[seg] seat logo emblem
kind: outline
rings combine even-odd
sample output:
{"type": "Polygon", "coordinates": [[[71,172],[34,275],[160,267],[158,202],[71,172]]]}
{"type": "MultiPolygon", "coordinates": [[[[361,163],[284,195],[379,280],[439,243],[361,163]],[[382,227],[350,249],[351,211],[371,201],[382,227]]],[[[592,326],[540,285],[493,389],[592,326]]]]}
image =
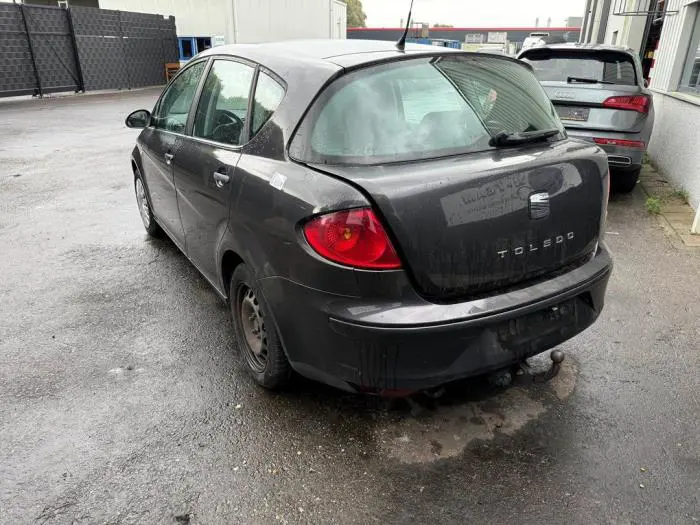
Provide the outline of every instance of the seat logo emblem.
{"type": "Polygon", "coordinates": [[[538,193],[535,193],[529,196],[529,215],[531,219],[539,219],[548,217],[550,212],[550,204],[549,206],[550,197],[547,192],[542,192],[538,193]]]}

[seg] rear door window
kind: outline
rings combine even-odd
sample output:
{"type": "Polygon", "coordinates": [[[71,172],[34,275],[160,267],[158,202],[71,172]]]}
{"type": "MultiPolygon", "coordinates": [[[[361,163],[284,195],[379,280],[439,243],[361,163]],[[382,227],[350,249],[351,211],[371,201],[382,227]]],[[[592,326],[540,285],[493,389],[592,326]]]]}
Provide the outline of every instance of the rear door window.
{"type": "Polygon", "coordinates": [[[532,66],[537,77],[541,81],[548,81],[576,83],[589,80],[621,85],[636,85],[637,81],[633,57],[625,53],[613,52],[576,52],[545,49],[530,51],[520,58],[532,66]]]}
{"type": "Polygon", "coordinates": [[[512,60],[498,57],[469,57],[461,55],[413,59],[365,68],[342,77],[325,90],[311,108],[292,141],[290,152],[294,158],[310,162],[346,164],[368,164],[423,159],[488,149],[491,137],[501,132],[514,133],[563,128],[549,100],[536,79],[526,67],[512,60]]]}

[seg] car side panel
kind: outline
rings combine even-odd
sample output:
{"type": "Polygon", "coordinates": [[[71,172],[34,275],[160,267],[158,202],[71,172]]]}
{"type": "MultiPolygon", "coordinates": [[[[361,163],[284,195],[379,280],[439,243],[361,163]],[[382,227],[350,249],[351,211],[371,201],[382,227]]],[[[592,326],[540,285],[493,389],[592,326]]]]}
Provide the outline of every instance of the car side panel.
{"type": "Polygon", "coordinates": [[[358,292],[354,270],[331,263],[317,255],[306,245],[299,227],[300,223],[316,214],[337,210],[370,205],[363,194],[346,183],[289,161],[285,156],[281,132],[274,122],[268,122],[258,136],[246,146],[236,168],[236,178],[241,184],[239,198],[232,204],[228,230],[219,250],[220,261],[228,250],[234,251],[250,266],[258,279],[274,276],[278,276],[341,295],[356,296],[358,292]]]}
{"type": "Polygon", "coordinates": [[[241,177],[235,168],[241,153],[188,137],[179,137],[180,146],[177,157],[173,158],[173,165],[179,207],[187,248],[187,255],[207,279],[218,286],[218,268],[217,249],[228,225],[230,205],[240,191],[241,177]],[[220,186],[215,182],[215,171],[229,176],[229,182],[220,186]]]}
{"type": "Polygon", "coordinates": [[[148,188],[152,209],[158,223],[162,226],[177,245],[182,248],[186,245],[177,203],[176,191],[172,166],[166,162],[165,154],[176,154],[177,135],[159,130],[152,127],[146,127],[138,138],[142,153],[142,167],[141,172],[148,188]]]}

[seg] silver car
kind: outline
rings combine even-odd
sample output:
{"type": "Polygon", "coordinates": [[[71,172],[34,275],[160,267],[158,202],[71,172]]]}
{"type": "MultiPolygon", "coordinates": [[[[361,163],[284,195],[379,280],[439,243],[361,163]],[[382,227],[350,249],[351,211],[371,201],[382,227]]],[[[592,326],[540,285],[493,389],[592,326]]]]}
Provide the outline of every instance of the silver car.
{"type": "Polygon", "coordinates": [[[518,57],[532,66],[537,77],[547,93],[566,129],[569,136],[597,143],[606,151],[611,172],[611,183],[614,189],[621,192],[629,192],[634,188],[639,176],[643,155],[646,150],[652,131],[654,117],[653,100],[644,80],[640,61],[636,52],[632,49],[598,44],[550,44],[531,48],[521,52],[518,57]]]}

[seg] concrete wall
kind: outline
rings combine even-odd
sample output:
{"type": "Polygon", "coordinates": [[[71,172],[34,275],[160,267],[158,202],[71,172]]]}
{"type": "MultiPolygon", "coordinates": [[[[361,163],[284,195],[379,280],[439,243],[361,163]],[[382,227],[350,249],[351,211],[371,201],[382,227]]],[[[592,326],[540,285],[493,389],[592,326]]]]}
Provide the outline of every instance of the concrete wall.
{"type": "Polygon", "coordinates": [[[692,103],[685,100],[692,100],[692,96],[676,94],[672,95],[654,93],[655,121],[652,137],[649,145],[648,152],[654,162],[664,175],[668,176],[676,186],[685,188],[690,194],[690,204],[696,210],[700,209],[700,97],[696,97],[697,103],[692,103]],[[683,97],[684,100],[675,97],[683,97]]]}
{"type": "Polygon", "coordinates": [[[666,176],[677,186],[685,188],[690,194],[690,205],[698,211],[695,225],[697,234],[700,227],[700,146],[700,97],[677,92],[680,80],[694,21],[700,5],[689,0],[668,0],[668,10],[678,10],[677,14],[665,18],[658,48],[655,54],[655,64],[651,72],[651,88],[654,93],[655,117],[654,129],[648,150],[652,159],[666,176]]]}

